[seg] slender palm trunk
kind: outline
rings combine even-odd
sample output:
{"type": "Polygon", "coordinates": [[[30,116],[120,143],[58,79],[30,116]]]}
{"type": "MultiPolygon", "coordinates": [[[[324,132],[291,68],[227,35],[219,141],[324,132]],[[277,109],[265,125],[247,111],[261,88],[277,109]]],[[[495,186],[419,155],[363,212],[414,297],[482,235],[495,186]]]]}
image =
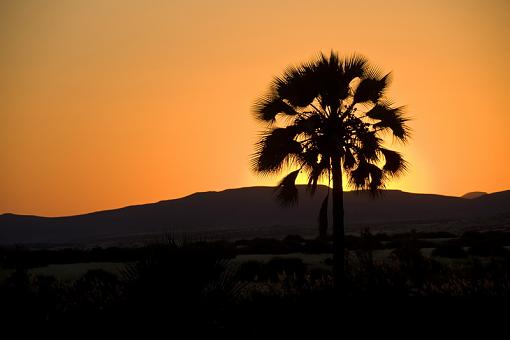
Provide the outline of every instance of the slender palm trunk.
{"type": "Polygon", "coordinates": [[[342,173],[340,156],[336,155],[332,157],[333,200],[333,204],[332,208],[333,214],[333,265],[334,287],[337,294],[339,296],[343,285],[344,277],[344,219],[343,196],[342,173]]]}

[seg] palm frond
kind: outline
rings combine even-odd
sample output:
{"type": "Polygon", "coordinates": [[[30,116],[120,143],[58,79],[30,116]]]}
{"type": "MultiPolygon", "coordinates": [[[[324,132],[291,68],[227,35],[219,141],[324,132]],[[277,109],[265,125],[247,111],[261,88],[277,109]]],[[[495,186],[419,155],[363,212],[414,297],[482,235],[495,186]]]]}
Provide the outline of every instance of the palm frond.
{"type": "Polygon", "coordinates": [[[278,114],[283,114],[293,116],[297,115],[299,113],[293,107],[280,98],[271,95],[269,96],[263,97],[256,101],[253,108],[254,113],[256,118],[262,121],[273,122],[278,114]]]}
{"type": "Polygon", "coordinates": [[[328,212],[329,192],[324,199],[322,203],[320,208],[318,220],[319,236],[322,240],[323,239],[327,236],[328,222],[328,212]]]}
{"type": "Polygon", "coordinates": [[[361,142],[361,148],[357,148],[357,155],[368,161],[378,161],[378,151],[381,146],[382,139],[378,137],[374,131],[362,131],[357,133],[358,140],[361,142]]]}
{"type": "Polygon", "coordinates": [[[318,164],[321,159],[321,154],[319,149],[314,147],[309,147],[305,149],[298,155],[298,157],[303,167],[310,168],[318,164]]]}
{"type": "Polygon", "coordinates": [[[288,101],[289,104],[295,107],[305,107],[312,103],[319,93],[319,87],[320,85],[315,68],[311,62],[300,66],[289,66],[281,77],[276,77],[273,82],[273,88],[279,97],[288,101]]]}
{"type": "Polygon", "coordinates": [[[347,149],[344,153],[343,162],[343,166],[345,170],[349,170],[353,169],[354,165],[356,164],[356,160],[351,150],[349,149],[347,149]]]}
{"type": "Polygon", "coordinates": [[[368,66],[368,60],[364,57],[358,54],[354,54],[344,59],[343,66],[345,77],[351,82],[353,79],[362,77],[365,75],[367,64],[368,66]]]}
{"type": "Polygon", "coordinates": [[[319,182],[322,177],[325,176],[329,168],[329,165],[325,162],[327,161],[321,161],[321,162],[313,164],[304,164],[304,168],[308,171],[309,175],[308,178],[308,188],[309,190],[312,195],[316,192],[318,185],[319,182]]]}
{"type": "Polygon", "coordinates": [[[394,137],[403,142],[404,142],[409,138],[410,134],[410,128],[406,124],[410,119],[404,116],[404,107],[398,107],[400,108],[389,109],[379,116],[380,121],[373,125],[375,128],[383,130],[390,129],[394,137]]]}
{"type": "Polygon", "coordinates": [[[391,80],[391,74],[389,73],[384,76],[380,78],[378,77],[367,77],[362,79],[359,84],[355,91],[353,99],[354,103],[361,103],[370,102],[374,103],[378,102],[383,95],[389,84],[391,80]]]}
{"type": "Polygon", "coordinates": [[[383,171],[388,172],[392,177],[397,177],[404,173],[407,169],[407,162],[405,161],[400,153],[389,149],[381,148],[380,150],[384,156],[385,160],[385,163],[383,167],[383,171]]]}
{"type": "Polygon", "coordinates": [[[316,63],[315,67],[318,80],[320,84],[319,94],[321,106],[324,108],[329,107],[333,113],[338,110],[341,101],[349,96],[349,84],[350,80],[345,77],[342,62],[336,53],[331,52],[329,58],[322,54],[320,58],[316,63]]]}
{"type": "Polygon", "coordinates": [[[281,180],[276,188],[277,194],[276,196],[281,205],[286,206],[291,206],[296,204],[298,200],[298,191],[296,186],[295,181],[300,171],[301,170],[295,170],[290,173],[281,180]]]}
{"type": "Polygon", "coordinates": [[[363,189],[367,187],[367,183],[369,179],[369,175],[370,175],[367,163],[364,160],[360,160],[356,168],[353,170],[349,172],[349,181],[350,185],[356,189],[363,189]]]}
{"type": "Polygon", "coordinates": [[[370,179],[368,185],[368,187],[372,194],[376,194],[379,188],[383,186],[384,173],[383,172],[379,167],[374,164],[370,163],[368,163],[368,170],[370,175],[370,179]]]}
{"type": "Polygon", "coordinates": [[[382,120],[389,116],[393,116],[398,113],[403,109],[402,107],[398,107],[394,108],[390,102],[384,101],[379,101],[368,111],[366,112],[366,116],[372,119],[377,120],[382,120]]]}
{"type": "Polygon", "coordinates": [[[319,148],[315,147],[310,147],[305,150],[298,156],[300,165],[305,172],[308,173],[308,185],[307,187],[312,195],[314,194],[317,188],[320,179],[324,177],[327,173],[330,167],[329,161],[330,163],[329,157],[324,151],[319,148]]]}
{"type": "Polygon", "coordinates": [[[280,171],[289,159],[296,155],[300,154],[302,150],[301,144],[294,139],[296,135],[296,130],[291,126],[284,128],[276,128],[272,130],[267,134],[262,137],[260,141],[256,145],[256,151],[252,156],[252,167],[254,171],[268,174],[280,171]]]}
{"type": "Polygon", "coordinates": [[[301,116],[295,119],[294,124],[293,124],[297,130],[301,133],[304,133],[308,135],[312,135],[316,133],[318,129],[320,129],[323,124],[323,122],[321,116],[317,114],[311,114],[313,115],[305,116],[301,116]]]}
{"type": "Polygon", "coordinates": [[[363,189],[370,190],[372,194],[376,194],[379,188],[383,187],[384,175],[383,171],[378,167],[374,164],[363,161],[359,161],[357,168],[349,172],[349,183],[356,189],[363,189]]]}

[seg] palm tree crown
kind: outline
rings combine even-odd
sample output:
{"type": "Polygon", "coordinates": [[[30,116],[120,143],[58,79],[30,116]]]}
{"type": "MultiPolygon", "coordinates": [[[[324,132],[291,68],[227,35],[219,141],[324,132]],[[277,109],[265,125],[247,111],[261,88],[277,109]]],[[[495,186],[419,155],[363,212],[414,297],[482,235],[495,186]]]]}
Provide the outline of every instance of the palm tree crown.
{"type": "Polygon", "coordinates": [[[284,177],[278,185],[278,197],[282,203],[295,203],[297,199],[296,179],[301,170],[308,175],[308,187],[314,192],[321,178],[330,178],[335,168],[335,162],[341,162],[336,171],[345,172],[350,184],[356,189],[367,189],[374,193],[383,186],[388,179],[400,175],[406,168],[406,163],[400,153],[389,149],[383,145],[384,134],[391,135],[400,142],[406,142],[409,133],[402,107],[395,107],[384,95],[390,83],[391,73],[383,74],[375,68],[369,66],[367,59],[356,54],[342,59],[337,54],[332,51],[329,57],[322,54],[313,61],[294,67],[289,67],[281,77],[275,77],[268,94],[258,100],[254,107],[256,118],[261,121],[269,123],[256,148],[252,161],[253,170],[263,174],[276,174],[291,166],[296,169],[284,177]]]}

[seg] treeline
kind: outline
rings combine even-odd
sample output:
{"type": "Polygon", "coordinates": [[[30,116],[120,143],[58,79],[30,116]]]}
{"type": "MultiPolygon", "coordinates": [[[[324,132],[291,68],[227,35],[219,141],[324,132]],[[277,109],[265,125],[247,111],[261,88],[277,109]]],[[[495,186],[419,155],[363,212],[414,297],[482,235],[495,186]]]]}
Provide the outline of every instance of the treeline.
{"type": "MultiPolygon", "coordinates": [[[[5,268],[30,268],[44,266],[51,264],[64,264],[94,262],[132,262],[137,261],[149,255],[158,244],[175,243],[186,249],[202,249],[213,250],[228,258],[244,254],[283,254],[296,253],[315,254],[332,252],[332,243],[330,238],[320,239],[305,239],[298,235],[289,235],[283,239],[257,238],[248,240],[226,241],[215,241],[184,239],[178,240],[169,236],[159,242],[140,247],[111,247],[103,248],[99,247],[86,249],[75,248],[32,250],[21,246],[0,248],[0,265],[5,268]]],[[[431,255],[444,257],[459,258],[470,256],[510,256],[510,251],[504,247],[510,246],[510,231],[466,232],[460,236],[446,232],[414,232],[394,234],[379,233],[373,235],[368,230],[361,232],[359,236],[351,235],[345,235],[345,245],[347,250],[369,249],[374,250],[402,248],[410,243],[416,248],[435,248],[431,255]]]]}

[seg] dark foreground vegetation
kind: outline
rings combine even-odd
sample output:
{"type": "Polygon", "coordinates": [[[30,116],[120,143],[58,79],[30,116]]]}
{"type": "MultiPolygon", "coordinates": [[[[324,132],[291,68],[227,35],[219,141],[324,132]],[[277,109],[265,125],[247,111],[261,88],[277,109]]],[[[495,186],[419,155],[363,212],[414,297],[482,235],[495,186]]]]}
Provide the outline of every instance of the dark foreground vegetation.
{"type": "MultiPolygon", "coordinates": [[[[120,323],[124,328],[142,324],[167,325],[175,330],[200,331],[225,331],[241,329],[246,332],[259,332],[276,327],[309,327],[334,325],[334,314],[329,312],[335,303],[331,269],[331,240],[307,240],[291,235],[282,240],[257,239],[232,242],[216,241],[180,241],[170,238],[161,243],[138,248],[31,250],[18,247],[1,249],[0,306],[2,320],[8,325],[12,321],[58,323],[90,322],[95,325],[120,323]],[[90,270],[73,280],[62,280],[52,275],[36,274],[31,269],[51,264],[77,264],[81,262],[118,262],[121,269],[115,272],[99,268],[90,270]],[[324,254],[324,260],[317,265],[310,265],[305,259],[312,254],[324,254]],[[242,255],[269,254],[265,259],[248,257],[241,261],[242,255]]],[[[468,299],[499,299],[510,296],[510,243],[510,232],[465,233],[459,236],[446,233],[371,234],[367,231],[358,236],[348,236],[345,267],[346,277],[340,303],[356,307],[366,317],[373,306],[384,317],[383,310],[403,301],[456,301],[468,299]]]]}

